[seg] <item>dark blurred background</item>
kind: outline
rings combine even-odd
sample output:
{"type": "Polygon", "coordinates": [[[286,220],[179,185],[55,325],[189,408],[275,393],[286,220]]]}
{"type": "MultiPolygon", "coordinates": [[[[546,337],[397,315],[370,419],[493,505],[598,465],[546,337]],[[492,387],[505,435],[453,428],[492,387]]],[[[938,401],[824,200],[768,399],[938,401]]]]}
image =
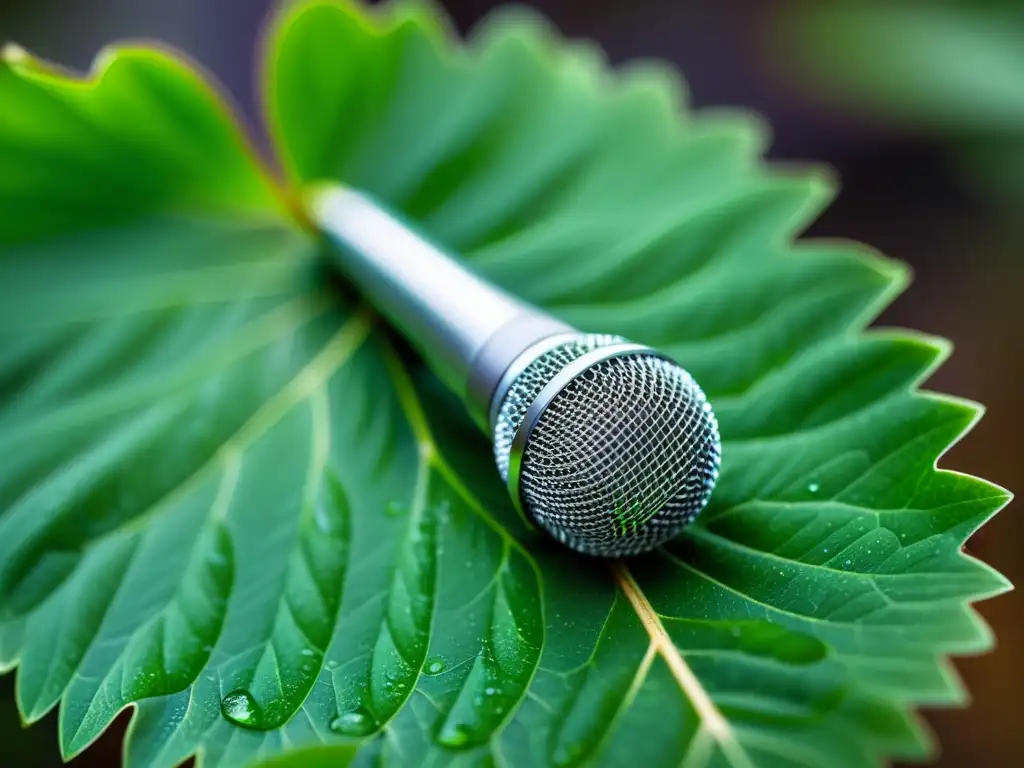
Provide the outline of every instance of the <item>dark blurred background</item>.
{"type": "MultiPolygon", "coordinates": [[[[658,0],[531,0],[569,36],[597,39],[614,62],[651,57],[672,61],[685,72],[694,106],[745,106],[763,114],[774,128],[772,158],[830,163],[844,181],[840,197],[809,234],[860,239],[912,265],[916,282],[883,316],[878,324],[916,328],[954,341],[956,353],[932,379],[928,387],[985,403],[989,415],[942,460],[942,466],[980,475],[1013,490],[1024,491],[1024,408],[1020,381],[1024,375],[1024,97],[1024,5],[1019,0],[880,4],[658,0]]],[[[101,45],[120,38],[156,38],[186,51],[215,74],[234,97],[249,120],[255,123],[254,62],[259,31],[274,0],[0,0],[0,43],[12,40],[42,57],[83,69],[101,45]]],[[[996,652],[956,662],[975,700],[969,709],[926,712],[944,747],[938,766],[1024,765],[1024,731],[1017,702],[1024,685],[1024,617],[1018,592],[980,605],[999,638],[996,652]]],[[[59,766],[54,716],[22,732],[13,703],[13,675],[0,680],[0,766],[59,766]]],[[[968,549],[1019,583],[1024,581],[1024,526],[1013,504],[971,540],[968,549]]],[[[120,760],[120,731],[115,727],[75,764],[112,766],[120,760]]],[[[496,3],[492,0],[443,0],[459,29],[466,30],[496,3]]]]}

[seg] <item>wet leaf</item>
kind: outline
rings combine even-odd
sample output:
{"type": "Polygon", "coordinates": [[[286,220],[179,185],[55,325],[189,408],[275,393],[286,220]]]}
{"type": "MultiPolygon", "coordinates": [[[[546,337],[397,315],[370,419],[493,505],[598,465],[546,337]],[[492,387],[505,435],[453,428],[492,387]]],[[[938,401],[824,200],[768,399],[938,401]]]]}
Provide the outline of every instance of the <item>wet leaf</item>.
{"type": "Polygon", "coordinates": [[[991,636],[967,603],[1006,590],[1005,580],[961,551],[964,540],[1008,499],[987,482],[934,468],[937,458],[974,423],[979,408],[915,389],[947,352],[944,343],[912,334],[861,330],[906,282],[903,268],[852,244],[791,243],[832,194],[819,172],[777,173],[761,165],[762,133],[751,117],[691,114],[672,73],[651,65],[611,73],[592,47],[562,42],[531,15],[496,16],[463,45],[420,3],[366,12],[349,3],[293,3],[273,25],[267,48],[267,119],[286,182],[270,182],[217,101],[193,71],[169,54],[120,48],[103,55],[89,79],[75,81],[20,52],[0,67],[0,242],[0,665],[18,668],[18,705],[30,722],[61,703],[61,747],[68,757],[85,749],[126,705],[137,708],[125,748],[129,766],[171,766],[199,752],[206,767],[316,758],[358,764],[645,765],[867,765],[927,751],[913,706],[964,701],[946,656],[989,648],[991,636]],[[489,449],[455,402],[327,268],[294,203],[304,185],[335,179],[364,189],[407,216],[489,278],[584,329],[623,334],[677,356],[711,395],[724,439],[723,472],[711,505],[696,525],[661,551],[614,566],[576,556],[522,525],[492,469],[489,449]]]}

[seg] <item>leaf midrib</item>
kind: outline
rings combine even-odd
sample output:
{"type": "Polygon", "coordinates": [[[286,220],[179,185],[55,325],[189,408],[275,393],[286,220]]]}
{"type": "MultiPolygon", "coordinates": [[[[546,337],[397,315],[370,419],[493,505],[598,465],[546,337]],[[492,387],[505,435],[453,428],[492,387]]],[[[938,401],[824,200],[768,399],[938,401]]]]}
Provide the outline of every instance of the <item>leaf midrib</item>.
{"type": "Polygon", "coordinates": [[[734,734],[731,726],[714,703],[707,691],[687,663],[666,630],[658,614],[625,565],[615,560],[610,566],[619,587],[626,596],[674,678],[696,712],[702,729],[706,730],[720,747],[730,763],[737,768],[755,768],[734,734]]]}

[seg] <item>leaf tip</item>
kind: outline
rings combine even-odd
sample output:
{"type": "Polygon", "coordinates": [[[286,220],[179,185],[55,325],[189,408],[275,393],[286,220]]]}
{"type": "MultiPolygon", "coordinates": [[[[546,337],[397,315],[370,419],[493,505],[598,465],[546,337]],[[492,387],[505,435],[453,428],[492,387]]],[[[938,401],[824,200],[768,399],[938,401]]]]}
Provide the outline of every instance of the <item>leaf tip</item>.
{"type": "Polygon", "coordinates": [[[889,256],[862,242],[838,238],[839,239],[825,239],[844,248],[869,270],[884,287],[875,300],[866,307],[865,316],[874,319],[911,285],[914,275],[912,266],[906,262],[889,256]]]}
{"type": "Polygon", "coordinates": [[[40,699],[37,694],[35,701],[29,701],[25,690],[23,677],[19,669],[15,682],[14,700],[20,723],[23,728],[28,728],[40,720],[51,710],[55,703],[45,707],[40,707],[40,699]]]}
{"type": "MultiPolygon", "coordinates": [[[[990,566],[989,565],[993,579],[993,591],[991,596],[993,597],[1005,594],[1015,590],[1016,586],[1012,581],[1003,574],[990,566]]],[[[1007,492],[1007,503],[1011,500],[1014,494],[1007,492]]]]}
{"type": "Polygon", "coordinates": [[[841,176],[835,167],[827,163],[814,163],[801,167],[800,171],[805,177],[813,199],[820,202],[823,207],[831,203],[837,196],[841,187],[841,176]]]}
{"type": "Polygon", "coordinates": [[[683,74],[672,64],[662,60],[649,58],[632,60],[618,69],[617,78],[621,87],[631,87],[646,90],[665,105],[665,114],[673,119],[677,130],[681,129],[684,123],[689,95],[689,89],[683,74]]]}
{"type": "Polygon", "coordinates": [[[503,38],[509,35],[517,36],[522,35],[540,41],[551,43],[560,36],[556,27],[545,15],[533,7],[517,3],[498,6],[472,28],[468,37],[473,42],[482,46],[489,45],[494,37],[503,38]]]}
{"type": "Polygon", "coordinates": [[[60,78],[70,77],[71,73],[32,54],[29,50],[14,42],[6,42],[0,50],[0,64],[6,65],[7,69],[21,76],[53,77],[60,78]]]}
{"type": "Polygon", "coordinates": [[[31,57],[27,50],[15,43],[11,42],[7,42],[0,49],[0,57],[5,63],[14,65],[26,63],[31,57]]]}
{"type": "Polygon", "coordinates": [[[89,717],[93,712],[92,706],[95,702],[90,703],[84,711],[80,710],[74,715],[76,722],[71,721],[70,706],[70,689],[66,689],[60,701],[57,722],[58,747],[62,761],[66,763],[77,757],[96,742],[122,715],[126,711],[130,712],[128,727],[135,721],[138,707],[136,702],[129,702],[99,717],[89,717]]]}

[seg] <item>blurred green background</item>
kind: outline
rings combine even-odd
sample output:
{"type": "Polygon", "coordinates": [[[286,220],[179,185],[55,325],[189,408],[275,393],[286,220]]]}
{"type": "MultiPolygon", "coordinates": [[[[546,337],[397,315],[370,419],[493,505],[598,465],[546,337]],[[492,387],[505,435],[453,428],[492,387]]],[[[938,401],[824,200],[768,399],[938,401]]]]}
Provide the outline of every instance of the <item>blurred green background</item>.
{"type": "MultiPolygon", "coordinates": [[[[978,474],[1018,492],[1024,490],[1024,299],[1024,37],[1024,4],[1018,0],[888,3],[643,0],[530,0],[568,35],[597,39],[615,62],[654,57],[673,61],[686,73],[694,106],[744,106],[762,113],[774,128],[773,159],[828,162],[844,181],[839,198],[809,234],[858,239],[910,264],[917,275],[913,286],[877,323],[911,327],[952,339],[957,350],[928,386],[987,404],[989,415],[941,461],[945,467],[978,474]]],[[[254,70],[258,32],[274,0],[0,0],[0,37],[62,64],[84,69],[100,46],[117,38],[158,39],[182,49],[210,69],[231,92],[249,121],[255,121],[254,70]]],[[[1018,592],[980,606],[999,639],[995,653],[956,662],[975,700],[970,709],[926,712],[942,743],[941,766],[1024,765],[1024,730],[1019,723],[1018,694],[1024,687],[1024,617],[1018,592]]],[[[0,679],[0,766],[58,766],[55,716],[23,732],[13,705],[13,675],[0,679]]],[[[1018,583],[1024,581],[1024,526],[1013,505],[973,538],[968,548],[1018,583]]],[[[121,729],[116,726],[75,764],[105,766],[119,762],[121,729]]],[[[497,3],[491,0],[442,0],[462,31],[497,3]]]]}

